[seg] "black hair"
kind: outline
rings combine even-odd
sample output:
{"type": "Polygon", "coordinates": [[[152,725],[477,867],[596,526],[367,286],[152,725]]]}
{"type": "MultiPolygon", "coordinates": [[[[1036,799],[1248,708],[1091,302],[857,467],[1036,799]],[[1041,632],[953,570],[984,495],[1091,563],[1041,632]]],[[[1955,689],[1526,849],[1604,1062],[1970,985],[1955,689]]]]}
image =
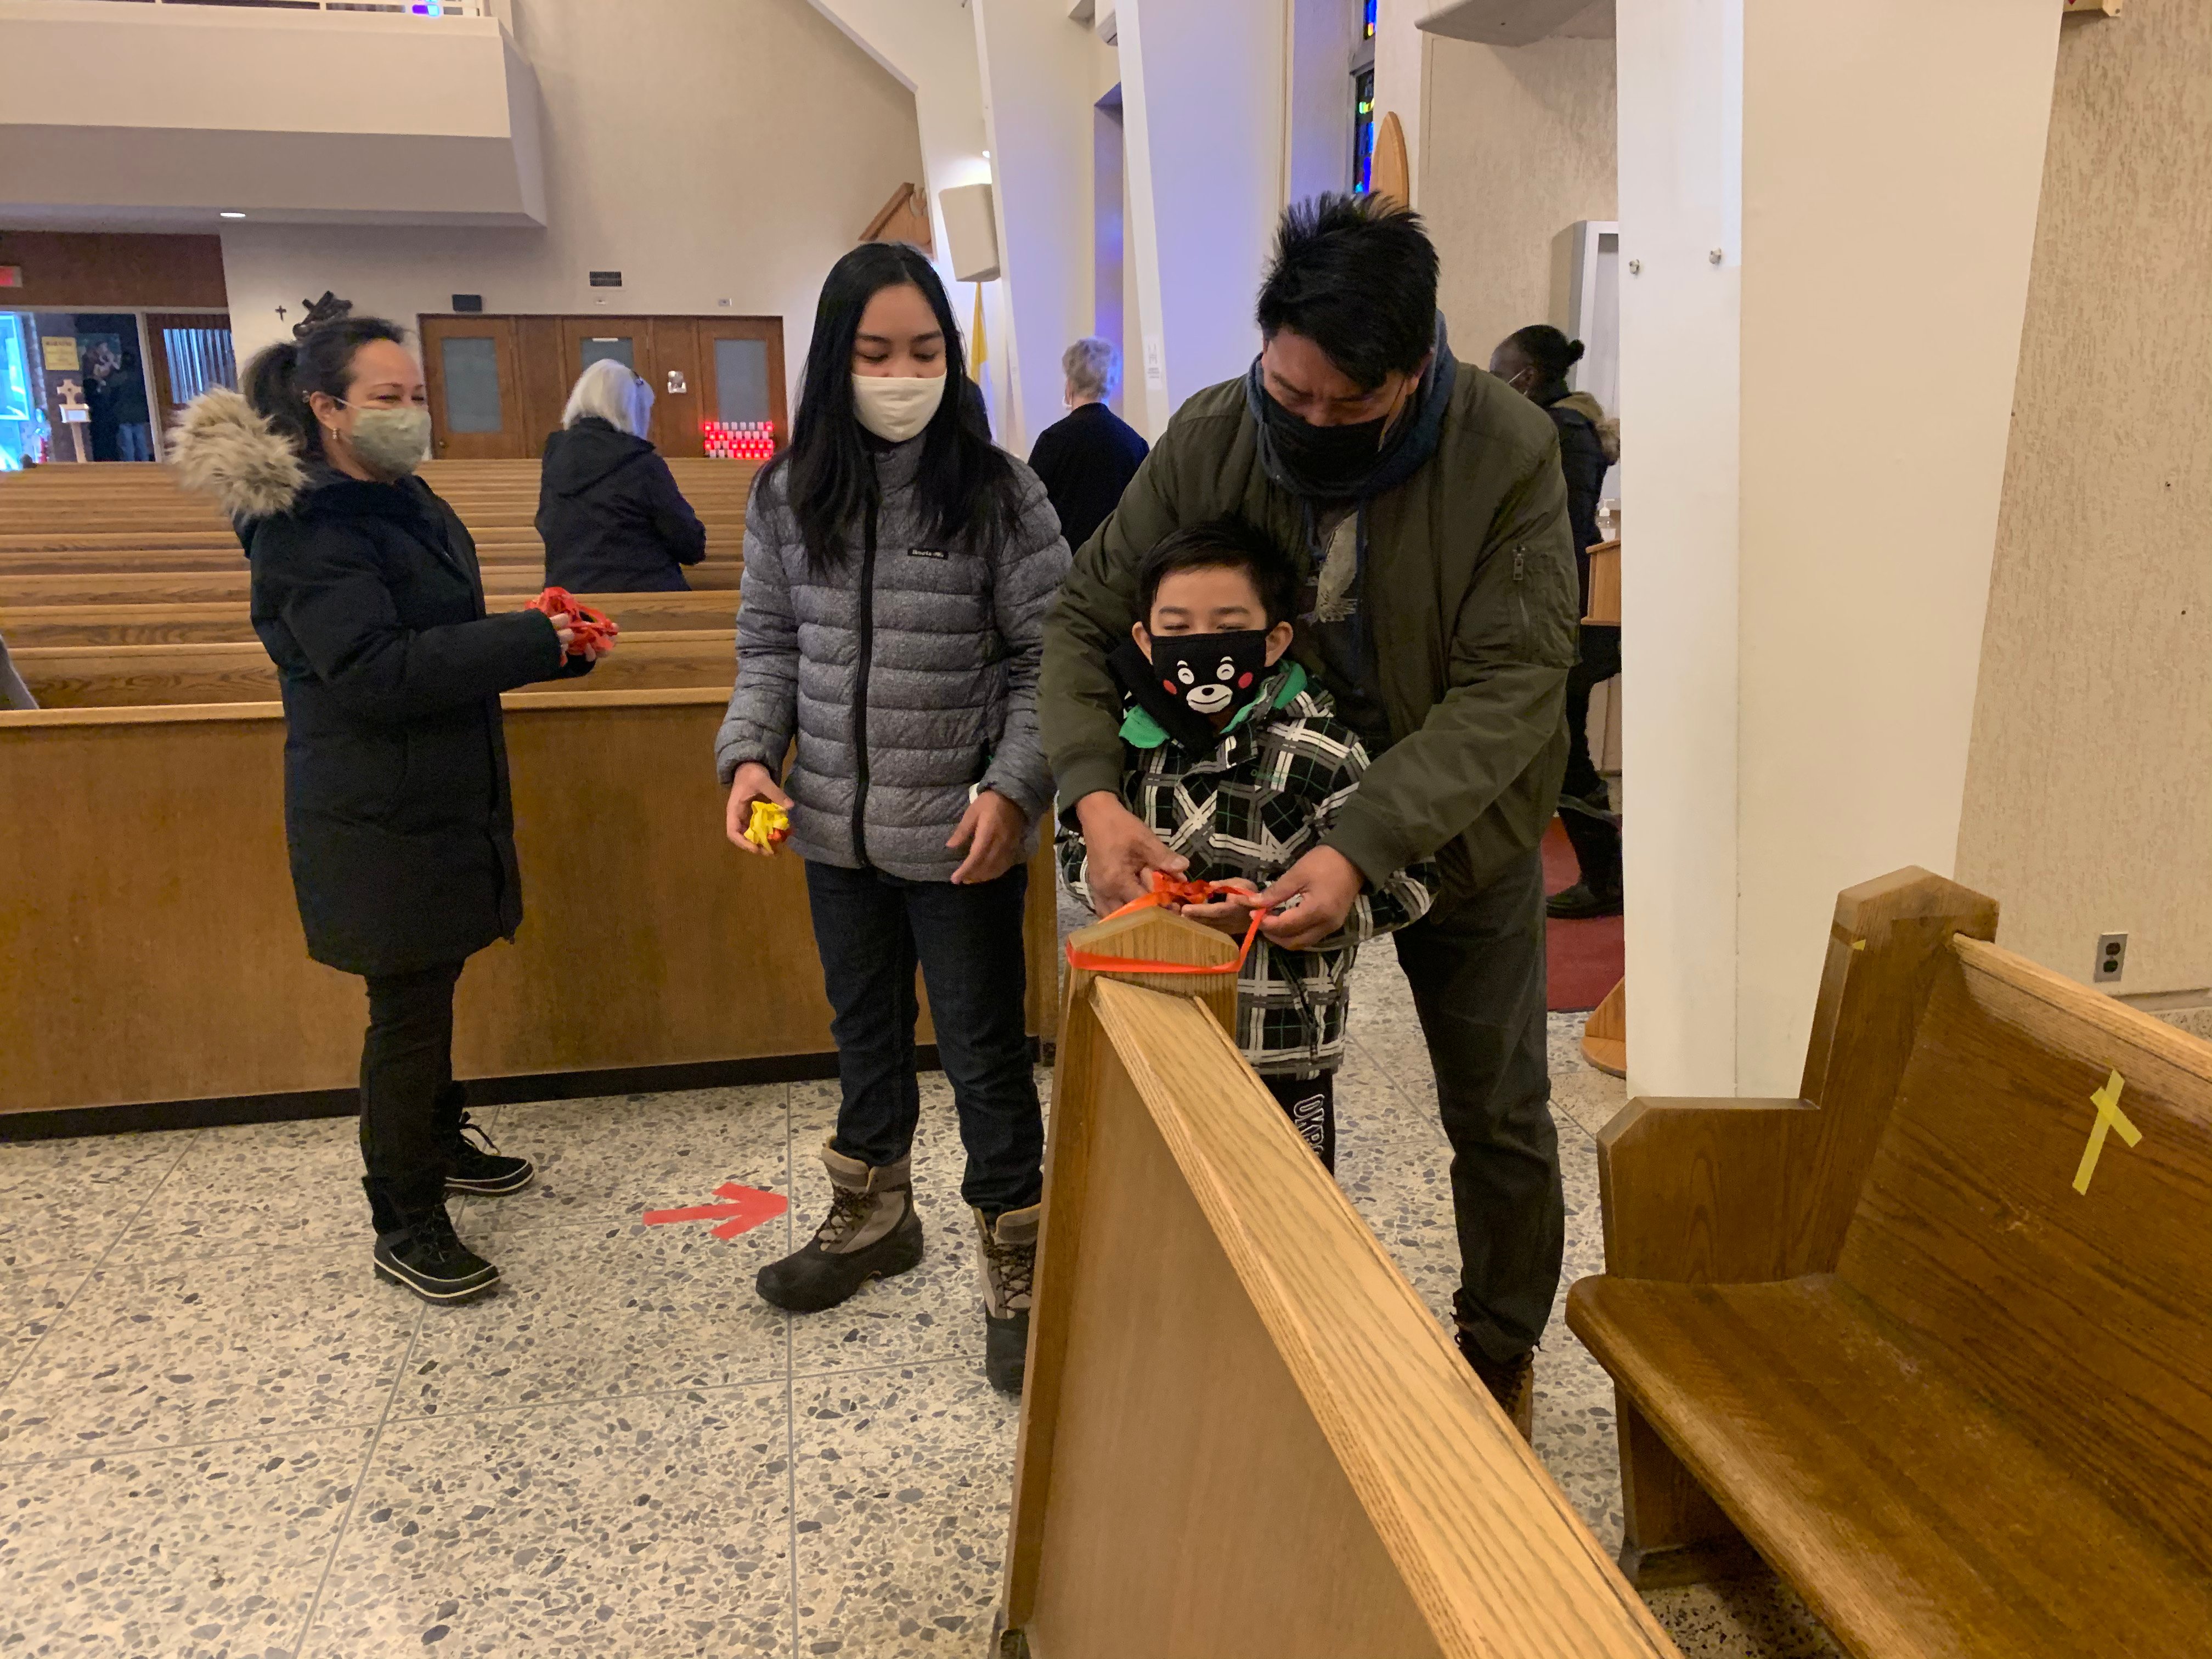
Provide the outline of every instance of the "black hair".
{"type": "Polygon", "coordinates": [[[376,317],[350,316],[313,329],[295,339],[267,347],[251,360],[241,380],[247,402],[305,459],[322,458],[322,433],[307,400],[316,391],[343,400],[350,384],[352,360],[361,348],[377,340],[404,344],[405,331],[392,322],[376,317]]]}
{"type": "Polygon", "coordinates": [[[1569,339],[1560,330],[1547,324],[1530,325],[1515,331],[1502,344],[1517,354],[1535,370],[1544,381],[1563,380],[1570,369],[1585,356],[1583,342],[1569,339]]]}
{"type": "Polygon", "coordinates": [[[1299,574],[1287,553],[1272,536],[1241,519],[1227,516],[1176,531],[1156,544],[1140,562],[1138,576],[1139,619],[1148,623],[1160,584],[1169,575],[1185,571],[1219,568],[1240,570],[1249,578],[1261,602],[1267,628],[1295,619],[1299,574]]]}
{"type": "Polygon", "coordinates": [[[980,392],[970,391],[965,372],[963,340],[940,279],[925,256],[907,243],[874,242],[854,247],[832,266],[819,296],[790,445],[760,476],[780,472],[811,563],[818,568],[842,558],[856,520],[877,498],[877,474],[866,435],[857,417],[852,386],[854,350],[860,319],[869,301],[882,289],[908,283],[919,289],[934,313],[944,339],[946,373],[953,380],[926,427],[916,484],[926,535],[967,534],[988,545],[1005,533],[1017,507],[1013,470],[988,435],[980,392]]]}
{"type": "Polygon", "coordinates": [[[1279,222],[1273,257],[1260,291],[1255,316],[1264,337],[1271,339],[1285,327],[1314,342],[1340,370],[1364,390],[1373,390],[1391,373],[1414,373],[1432,348],[1436,329],[1438,258],[1419,216],[1386,196],[1324,194],[1290,205],[1279,222]]]}

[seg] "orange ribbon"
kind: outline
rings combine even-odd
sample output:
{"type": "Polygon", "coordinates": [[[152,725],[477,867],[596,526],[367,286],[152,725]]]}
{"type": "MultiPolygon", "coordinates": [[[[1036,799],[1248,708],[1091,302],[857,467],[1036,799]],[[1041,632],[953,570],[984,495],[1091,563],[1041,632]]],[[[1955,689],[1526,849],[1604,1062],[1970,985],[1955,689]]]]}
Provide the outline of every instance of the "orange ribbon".
{"type": "MultiPolygon", "coordinates": [[[[1071,937],[1066,946],[1066,956],[1072,968],[1086,971],[1208,975],[1238,973],[1243,966],[1269,911],[1255,909],[1237,957],[1230,963],[1211,965],[1176,963],[1103,955],[1078,948],[1071,937]]],[[[1147,908],[1165,908],[1172,903],[1202,903],[1221,892],[1238,890],[1226,882],[1182,881],[1156,870],[1152,891],[1123,906],[1102,920],[1111,920],[1147,908]]]]}
{"type": "Polygon", "coordinates": [[[563,588],[550,586],[526,609],[534,609],[550,617],[563,614],[569,615],[573,641],[566,649],[564,656],[580,655],[586,646],[600,646],[620,632],[618,626],[601,611],[579,603],[563,588]]]}

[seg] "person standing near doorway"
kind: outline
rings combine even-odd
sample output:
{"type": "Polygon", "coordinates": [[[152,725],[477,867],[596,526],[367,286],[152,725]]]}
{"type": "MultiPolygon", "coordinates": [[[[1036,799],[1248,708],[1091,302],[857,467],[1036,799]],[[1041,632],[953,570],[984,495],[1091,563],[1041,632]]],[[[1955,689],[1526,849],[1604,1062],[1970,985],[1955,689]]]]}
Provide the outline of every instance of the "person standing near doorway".
{"type": "Polygon", "coordinates": [[[1071,345],[1062,357],[1066,403],[1072,412],[1039,434],[1029,463],[1045,487],[1060,523],[1063,537],[1071,550],[1082,546],[1112,511],[1149,450],[1144,438],[1114,413],[1106,402],[1118,380],[1118,353],[1109,341],[1088,336],[1071,345]]]}
{"type": "Polygon", "coordinates": [[[244,393],[211,389],[186,408],[173,438],[185,484],[213,493],[232,518],[252,567],[251,620],[276,668],[287,727],[284,757],[285,823],[292,875],[309,956],[366,981],[369,1020],[360,1066],[361,1136],[377,1276],[437,1304],[467,1303],[495,1289],[500,1272],[457,1238],[444,1202],[449,1191],[493,1196],[519,1191],[534,1178],[529,1159],[501,1154],[471,1121],[452,1064],[454,992],[467,957],[520,928],[522,906],[499,695],[527,684],[583,674],[606,647],[578,642],[566,617],[532,609],[488,616],[473,542],[453,510],[415,475],[431,434],[423,373],[395,324],[352,315],[263,350],[246,368],[244,393]]]}
{"type": "Polygon", "coordinates": [[[1121,691],[1107,659],[1131,629],[1143,555],[1173,532],[1236,513],[1299,550],[1303,586],[1292,649],[1374,758],[1325,836],[1265,892],[1270,939],[1295,951],[1340,929],[1358,899],[1408,864],[1435,857],[1443,884],[1431,911],[1394,936],[1431,1056],[1446,1134],[1463,1273],[1454,1305],[1462,1352],[1525,1434],[1530,1424],[1531,1355],[1552,1309],[1564,1249],[1564,1206],[1547,1073],[1541,836],[1553,814],[1565,755],[1564,684],[1576,658],[1577,582],[1556,430],[1534,405],[1453,359],[1436,305],[1438,259],[1418,216],[1384,198],[1324,195],[1286,210],[1256,309],[1264,348],[1244,378],[1199,392],[1183,404],[1101,532],[1080,552],[1048,625],[1038,708],[1064,819],[1084,834],[1094,905],[1107,911],[1147,890],[1150,872],[1185,866],[1119,799],[1121,691]]]}
{"type": "MultiPolygon", "coordinates": [[[[1493,351],[1489,371],[1547,412],[1557,429],[1574,537],[1583,617],[1589,613],[1589,550],[1601,539],[1595,520],[1605,474],[1620,453],[1617,428],[1592,395],[1570,391],[1565,377],[1584,354],[1583,344],[1547,325],[1531,325],[1506,337],[1493,351]]],[[[1619,915],[1623,905],[1621,839],[1603,781],[1593,764],[1587,733],[1592,690],[1620,672],[1620,628],[1587,623],[1579,628],[1579,658],[1566,686],[1566,719],[1571,745],[1559,805],[1559,817],[1577,854],[1581,879],[1547,900],[1547,915],[1565,921],[1619,915]]]]}
{"type": "Polygon", "coordinates": [[[1011,1392],[1021,1386],[1042,1188],[1042,1121],[1026,1036],[1024,920],[1028,869],[1052,786],[1036,728],[1036,691],[1045,615],[1067,568],[1067,553],[1044,489],[1021,463],[994,448],[968,407],[961,337],[939,280],[926,257],[905,244],[868,243],[836,262],[820,295],[791,446],[758,476],[748,509],[735,689],[715,746],[730,841],[751,855],[775,856],[775,843],[747,835],[758,802],[788,812],[788,849],[801,857],[838,1054],[842,1099],[835,1132],[821,1150],[832,1191],[830,1211],[803,1248],[757,1274],[763,1299],[793,1312],[821,1312],[921,1261],[925,1239],[912,1194],[910,1150],[918,1120],[915,971],[921,967],[968,1158],[962,1189],[976,1225],[985,1293],[987,1374],[1011,1392]]]}

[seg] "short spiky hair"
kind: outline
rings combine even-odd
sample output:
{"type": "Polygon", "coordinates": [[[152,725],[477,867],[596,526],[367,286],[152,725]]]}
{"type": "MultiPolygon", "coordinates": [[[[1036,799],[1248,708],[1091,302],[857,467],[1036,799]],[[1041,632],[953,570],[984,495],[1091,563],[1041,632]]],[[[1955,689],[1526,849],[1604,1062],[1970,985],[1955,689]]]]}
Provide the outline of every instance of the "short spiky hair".
{"type": "Polygon", "coordinates": [[[1285,328],[1314,341],[1339,369],[1364,390],[1379,386],[1390,373],[1412,373],[1429,352],[1434,339],[1438,258],[1419,215],[1383,196],[1324,194],[1290,205],[1279,222],[1274,256],[1260,292],[1255,313],[1262,335],[1270,339],[1285,328]]]}
{"type": "Polygon", "coordinates": [[[1148,625],[1160,584],[1170,574],[1197,569],[1237,569],[1249,576],[1261,603],[1268,628],[1295,619],[1298,574],[1288,554],[1273,537],[1241,519],[1226,516],[1174,532],[1152,548],[1140,562],[1138,580],[1139,618],[1148,625]]]}

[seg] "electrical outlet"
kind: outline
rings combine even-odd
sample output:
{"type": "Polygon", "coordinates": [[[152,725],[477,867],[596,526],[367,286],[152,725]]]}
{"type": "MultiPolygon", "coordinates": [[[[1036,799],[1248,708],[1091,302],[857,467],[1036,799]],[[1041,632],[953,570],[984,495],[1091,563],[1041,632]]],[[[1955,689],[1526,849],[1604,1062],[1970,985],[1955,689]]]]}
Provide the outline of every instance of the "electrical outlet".
{"type": "Polygon", "coordinates": [[[2123,979],[2129,935],[2124,932],[2105,933],[2100,936],[2093,975],[2094,983],[2116,983],[2123,979]]]}

